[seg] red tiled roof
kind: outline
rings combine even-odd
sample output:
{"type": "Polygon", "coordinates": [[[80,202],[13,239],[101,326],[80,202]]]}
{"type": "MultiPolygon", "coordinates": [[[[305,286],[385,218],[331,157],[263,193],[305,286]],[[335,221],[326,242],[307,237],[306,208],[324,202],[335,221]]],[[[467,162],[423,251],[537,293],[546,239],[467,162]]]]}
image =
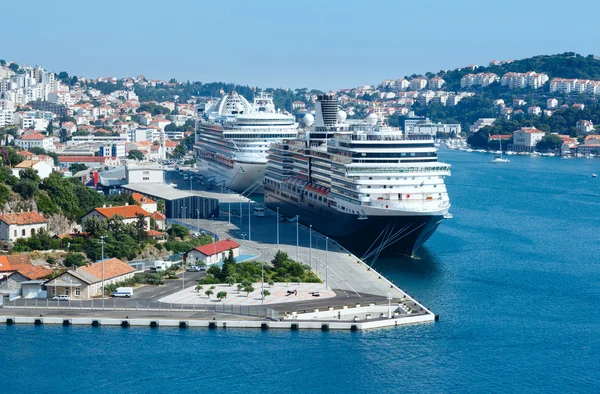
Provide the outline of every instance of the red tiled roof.
{"type": "Polygon", "coordinates": [[[30,263],[28,255],[20,254],[18,255],[0,256],[0,272],[18,272],[31,280],[34,280],[42,278],[50,274],[52,270],[44,266],[35,266],[30,263]]]}
{"type": "Polygon", "coordinates": [[[141,204],[152,204],[156,203],[155,201],[139,193],[135,192],[132,194],[132,198],[137,202],[141,204]]]}
{"type": "Polygon", "coordinates": [[[240,245],[234,241],[230,239],[226,239],[218,242],[205,245],[194,248],[196,250],[202,253],[207,256],[211,256],[222,252],[231,249],[235,249],[240,247],[240,245]]]}
{"type": "MultiPolygon", "coordinates": [[[[94,156],[59,156],[58,158],[59,162],[64,163],[81,163],[85,162],[104,163],[105,161],[108,157],[94,156]]],[[[115,159],[115,157],[110,157],[110,159],[115,159]]]]}
{"type": "Polygon", "coordinates": [[[6,256],[2,255],[1,257],[0,255],[0,272],[9,271],[11,271],[11,265],[8,260],[6,256]]]}
{"type": "Polygon", "coordinates": [[[143,215],[145,217],[150,217],[150,214],[139,206],[137,205],[130,205],[126,206],[109,207],[97,208],[94,209],[103,216],[107,218],[111,218],[117,215],[127,219],[134,218],[139,214],[143,215]]]}
{"type": "Polygon", "coordinates": [[[160,212],[159,211],[155,211],[151,216],[155,221],[164,221],[166,220],[166,216],[160,212]]]}
{"type": "Polygon", "coordinates": [[[46,138],[44,135],[37,133],[33,133],[29,134],[22,135],[20,139],[23,140],[42,140],[46,138]]]}
{"type": "Polygon", "coordinates": [[[153,230],[149,230],[146,232],[149,237],[154,237],[163,236],[164,234],[164,233],[159,231],[153,230]]]}
{"type": "Polygon", "coordinates": [[[102,267],[104,264],[104,276],[105,280],[113,278],[127,274],[136,270],[128,264],[116,258],[112,258],[108,259],[103,262],[99,262],[86,266],[79,268],[97,277],[98,278],[102,278],[102,267]]]}
{"type": "Polygon", "coordinates": [[[24,212],[22,213],[4,214],[0,215],[0,220],[10,225],[23,225],[30,224],[47,223],[47,220],[43,216],[36,212],[24,212]]]}

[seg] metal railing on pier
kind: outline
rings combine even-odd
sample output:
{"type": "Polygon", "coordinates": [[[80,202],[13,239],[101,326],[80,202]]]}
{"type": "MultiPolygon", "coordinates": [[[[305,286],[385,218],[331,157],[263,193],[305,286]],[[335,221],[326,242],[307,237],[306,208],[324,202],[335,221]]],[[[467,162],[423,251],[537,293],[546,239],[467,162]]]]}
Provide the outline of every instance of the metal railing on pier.
{"type": "Polygon", "coordinates": [[[279,320],[279,314],[276,310],[262,306],[242,305],[233,305],[217,302],[207,302],[188,304],[182,304],[164,303],[146,300],[108,299],[74,300],[54,301],[50,299],[16,299],[16,300],[0,303],[0,308],[11,309],[29,309],[62,310],[115,311],[140,311],[163,312],[167,313],[184,312],[190,313],[201,312],[226,314],[265,318],[275,320],[279,320]]]}

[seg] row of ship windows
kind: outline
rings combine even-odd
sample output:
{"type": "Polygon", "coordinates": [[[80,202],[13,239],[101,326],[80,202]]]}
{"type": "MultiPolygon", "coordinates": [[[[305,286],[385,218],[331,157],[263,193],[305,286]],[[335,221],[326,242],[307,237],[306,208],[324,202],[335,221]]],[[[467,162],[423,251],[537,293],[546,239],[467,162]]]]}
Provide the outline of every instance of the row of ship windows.
{"type": "MultiPolygon", "coordinates": [[[[385,189],[387,188],[391,189],[396,188],[402,188],[407,186],[405,185],[389,186],[389,187],[386,185],[374,185],[373,188],[381,188],[385,189]]],[[[414,188],[423,187],[419,185],[418,185],[414,185],[414,188]]],[[[372,186],[371,185],[367,185],[367,188],[372,188],[372,186]]],[[[437,184],[434,184],[433,187],[436,188],[437,188],[437,184]]],[[[356,186],[359,187],[361,186],[356,186]]]]}
{"type": "Polygon", "coordinates": [[[293,138],[293,135],[289,134],[224,134],[223,137],[227,139],[257,139],[261,138],[266,139],[274,139],[289,138],[293,138]]]}

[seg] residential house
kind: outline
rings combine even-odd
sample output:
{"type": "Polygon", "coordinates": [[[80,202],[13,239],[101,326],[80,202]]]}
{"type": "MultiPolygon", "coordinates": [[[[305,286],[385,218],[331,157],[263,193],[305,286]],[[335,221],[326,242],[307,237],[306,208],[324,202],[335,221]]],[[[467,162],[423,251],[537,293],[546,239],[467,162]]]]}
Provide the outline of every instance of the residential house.
{"type": "Polygon", "coordinates": [[[26,169],[33,169],[38,175],[42,180],[48,177],[53,171],[53,166],[49,165],[47,161],[43,161],[38,159],[30,159],[23,161],[12,168],[12,172],[14,176],[19,177],[19,171],[26,169]]]}
{"type": "Polygon", "coordinates": [[[546,133],[533,127],[524,127],[520,129],[513,132],[513,144],[509,145],[509,149],[516,151],[533,151],[537,143],[541,141],[545,134],[546,133]]]}
{"type": "Polygon", "coordinates": [[[590,132],[594,131],[594,126],[591,120],[578,120],[576,124],[576,128],[579,134],[586,134],[590,132]]]}
{"type": "Polygon", "coordinates": [[[166,216],[162,213],[158,211],[154,211],[156,212],[152,213],[151,218],[154,220],[156,229],[163,231],[166,229],[166,216]]]}
{"type": "Polygon", "coordinates": [[[25,254],[14,255],[0,256],[0,294],[15,294],[23,296],[25,298],[35,298],[36,294],[24,294],[22,291],[22,285],[31,281],[37,281],[51,274],[52,270],[48,267],[43,265],[33,265],[30,261],[29,256],[25,254]]]}
{"type": "Polygon", "coordinates": [[[218,263],[228,256],[230,248],[233,252],[234,257],[239,256],[239,251],[240,245],[236,242],[230,239],[226,239],[218,242],[196,247],[192,249],[184,254],[184,260],[188,264],[193,264],[201,262],[207,265],[218,263]]]}
{"type": "Polygon", "coordinates": [[[538,106],[530,106],[527,111],[529,115],[535,116],[539,116],[541,113],[541,108],[538,106]]]}
{"type": "Polygon", "coordinates": [[[157,211],[157,202],[139,193],[135,192],[133,194],[132,192],[132,197],[135,202],[141,206],[141,208],[151,214],[157,211]]]}
{"type": "Polygon", "coordinates": [[[150,214],[141,207],[137,205],[126,205],[125,206],[105,207],[95,209],[85,214],[81,219],[82,227],[82,231],[86,232],[85,225],[87,220],[95,217],[102,221],[116,217],[122,218],[124,224],[131,224],[137,222],[139,214],[145,222],[145,228],[150,230],[150,214]]]}
{"type": "Polygon", "coordinates": [[[549,98],[546,103],[547,110],[548,109],[554,109],[558,107],[558,100],[554,98],[549,98]]]}
{"type": "Polygon", "coordinates": [[[21,212],[23,213],[0,214],[0,240],[14,242],[20,238],[28,238],[42,230],[47,230],[47,220],[42,215],[37,212],[21,212]]]}
{"type": "Polygon", "coordinates": [[[19,147],[25,150],[28,150],[34,147],[42,148],[45,150],[54,150],[54,146],[53,139],[45,136],[39,133],[28,133],[23,135],[15,140],[15,146],[19,147]]]}
{"type": "Polygon", "coordinates": [[[48,290],[47,298],[51,298],[57,295],[65,295],[75,299],[88,299],[102,295],[102,279],[104,276],[104,286],[117,283],[133,277],[135,269],[128,264],[116,258],[112,258],[66,271],[60,275],[46,282],[45,284],[48,290]]]}

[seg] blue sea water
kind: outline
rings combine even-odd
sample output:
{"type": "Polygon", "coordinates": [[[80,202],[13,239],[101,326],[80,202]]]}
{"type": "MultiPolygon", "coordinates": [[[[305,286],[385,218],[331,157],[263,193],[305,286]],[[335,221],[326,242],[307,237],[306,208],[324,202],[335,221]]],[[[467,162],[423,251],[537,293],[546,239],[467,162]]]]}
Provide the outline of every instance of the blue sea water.
{"type": "Polygon", "coordinates": [[[441,316],[439,323],[354,333],[346,332],[229,330],[198,330],[122,328],[0,326],[0,363],[3,367],[0,392],[178,392],[182,391],[308,393],[487,392],[600,392],[600,232],[600,180],[589,176],[600,171],[600,160],[511,157],[511,164],[491,164],[489,155],[442,150],[439,157],[453,165],[453,174],[447,181],[453,204],[454,219],[445,221],[415,259],[399,258],[378,261],[375,267],[441,316]]]}

